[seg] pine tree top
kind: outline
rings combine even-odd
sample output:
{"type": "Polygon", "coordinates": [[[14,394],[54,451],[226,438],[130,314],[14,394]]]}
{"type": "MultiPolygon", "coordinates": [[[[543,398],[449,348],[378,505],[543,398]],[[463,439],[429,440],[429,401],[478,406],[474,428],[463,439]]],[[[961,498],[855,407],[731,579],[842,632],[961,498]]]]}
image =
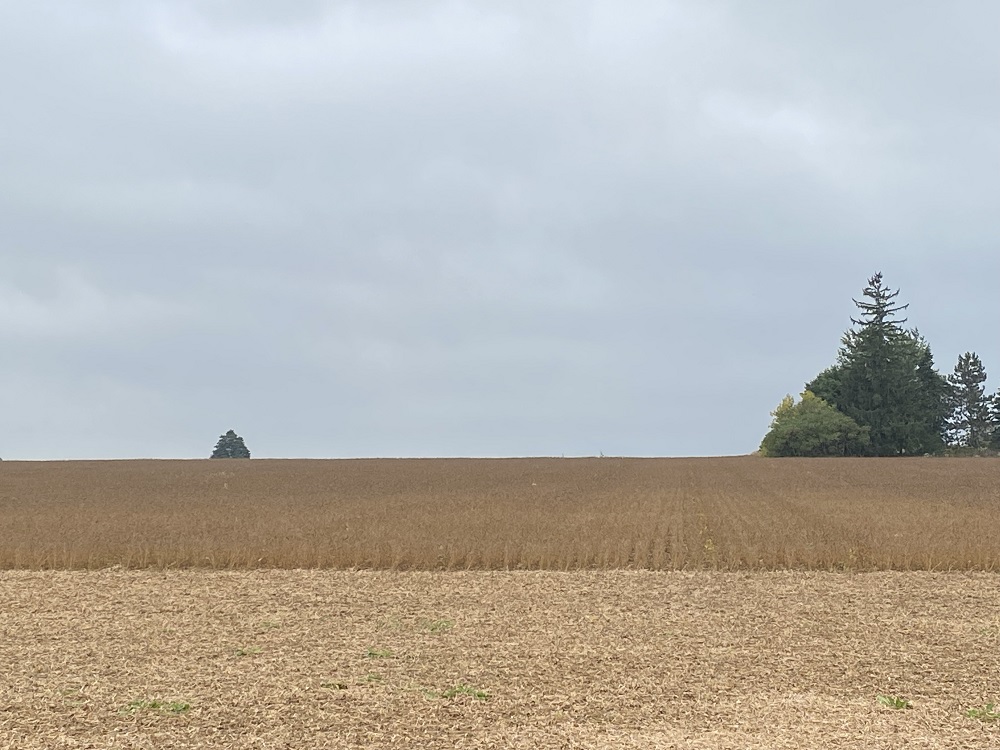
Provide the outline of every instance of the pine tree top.
{"type": "Polygon", "coordinates": [[[883,284],[882,272],[878,272],[868,280],[868,285],[863,290],[863,294],[870,302],[854,299],[854,303],[861,311],[861,319],[851,318],[852,323],[866,327],[873,326],[880,328],[886,327],[887,322],[897,327],[906,322],[906,317],[899,320],[890,320],[895,314],[908,308],[909,304],[893,305],[894,300],[899,296],[899,290],[892,291],[883,284]]]}

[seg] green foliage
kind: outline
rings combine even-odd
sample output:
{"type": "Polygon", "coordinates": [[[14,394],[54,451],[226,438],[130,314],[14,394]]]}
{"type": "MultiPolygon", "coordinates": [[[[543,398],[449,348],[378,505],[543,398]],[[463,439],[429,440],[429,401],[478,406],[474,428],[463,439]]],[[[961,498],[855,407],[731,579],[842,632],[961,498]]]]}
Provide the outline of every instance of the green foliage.
{"type": "Polygon", "coordinates": [[[986,370],[979,356],[971,351],[960,356],[953,373],[948,377],[949,389],[949,416],[947,422],[947,432],[950,445],[963,448],[981,449],[989,446],[995,429],[993,406],[993,399],[986,396],[984,384],[987,378],[986,370]]]}
{"type": "Polygon", "coordinates": [[[948,404],[948,381],[936,371],[930,346],[917,330],[905,330],[901,325],[907,320],[894,317],[908,306],[895,303],[899,293],[885,286],[881,274],[874,274],[863,291],[863,300],[853,300],[861,312],[860,318],[850,318],[856,328],[846,331],[835,365],[822,372],[805,387],[869,431],[868,454],[882,456],[936,453],[943,450],[948,404]]]}
{"type": "Polygon", "coordinates": [[[474,688],[464,684],[459,684],[442,692],[441,697],[449,700],[459,696],[469,696],[477,700],[485,701],[489,699],[489,694],[485,691],[474,688]]]}
{"type": "Polygon", "coordinates": [[[967,710],[965,715],[970,718],[978,719],[984,722],[1000,722],[1000,709],[995,703],[989,703],[980,708],[975,708],[967,710]]]}
{"type": "Polygon", "coordinates": [[[841,385],[844,375],[843,367],[835,365],[825,369],[811,381],[805,385],[805,390],[811,392],[831,405],[835,405],[840,402],[841,385]]]}
{"type": "Polygon", "coordinates": [[[761,443],[760,452],[766,456],[840,456],[865,454],[869,443],[868,430],[838,411],[824,400],[807,390],[803,394],[800,402],[796,405],[791,396],[786,396],[772,414],[773,418],[770,430],[761,443]]]}
{"type": "Polygon", "coordinates": [[[188,702],[170,701],[164,701],[156,699],[150,700],[134,700],[125,706],[124,711],[133,712],[143,710],[162,711],[177,714],[186,712],[192,707],[188,702]]]}
{"type": "Polygon", "coordinates": [[[897,696],[883,695],[879,695],[877,698],[878,703],[884,706],[895,710],[912,709],[912,703],[908,700],[897,696]]]}
{"type": "Polygon", "coordinates": [[[223,434],[219,439],[210,458],[214,459],[235,458],[245,458],[249,459],[251,455],[244,442],[243,438],[237,435],[232,429],[223,434]]]}
{"type": "Polygon", "coordinates": [[[948,395],[950,390],[947,379],[936,370],[929,343],[914,328],[909,334],[913,349],[911,361],[915,363],[916,396],[914,400],[915,426],[914,434],[915,442],[906,452],[911,454],[930,453],[939,453],[944,450],[948,411],[948,395]]]}
{"type": "Polygon", "coordinates": [[[993,428],[990,441],[989,447],[995,450],[1000,450],[1000,391],[990,399],[993,428]]]}

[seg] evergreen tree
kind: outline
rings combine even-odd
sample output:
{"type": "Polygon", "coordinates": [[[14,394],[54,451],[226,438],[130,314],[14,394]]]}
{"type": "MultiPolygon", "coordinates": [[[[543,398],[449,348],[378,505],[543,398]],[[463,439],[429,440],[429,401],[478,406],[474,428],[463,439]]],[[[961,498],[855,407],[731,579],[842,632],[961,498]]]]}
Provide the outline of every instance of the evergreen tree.
{"type": "Polygon", "coordinates": [[[844,375],[844,369],[839,365],[832,365],[821,372],[812,381],[806,384],[805,389],[832,405],[840,403],[841,385],[844,375]]]}
{"type": "Polygon", "coordinates": [[[957,447],[980,449],[989,446],[995,429],[994,398],[986,396],[984,384],[987,378],[985,368],[980,358],[973,352],[967,352],[960,356],[953,373],[947,378],[950,386],[949,398],[950,414],[947,421],[947,432],[950,444],[957,447]]]}
{"type": "Polygon", "coordinates": [[[230,430],[220,437],[210,458],[214,459],[233,458],[245,458],[249,459],[251,455],[244,442],[243,438],[237,435],[233,430],[230,430]]]}
{"type": "Polygon", "coordinates": [[[902,326],[906,319],[897,319],[896,315],[909,307],[896,302],[899,293],[884,285],[881,272],[869,279],[861,300],[853,300],[860,311],[859,318],[850,318],[856,328],[845,332],[836,364],[821,373],[806,388],[870,431],[869,454],[884,456],[938,452],[943,446],[943,435],[947,413],[947,382],[935,369],[930,347],[916,330],[907,331],[902,326]]]}
{"type": "Polygon", "coordinates": [[[989,447],[995,450],[1000,450],[1000,390],[993,395],[990,402],[991,406],[992,424],[993,429],[992,432],[989,447]]]}
{"type": "Polygon", "coordinates": [[[947,378],[935,369],[933,355],[929,344],[916,329],[907,332],[908,340],[911,347],[910,356],[913,364],[916,384],[913,406],[916,417],[910,424],[910,440],[906,452],[910,454],[937,453],[944,449],[947,424],[949,387],[947,378]]]}

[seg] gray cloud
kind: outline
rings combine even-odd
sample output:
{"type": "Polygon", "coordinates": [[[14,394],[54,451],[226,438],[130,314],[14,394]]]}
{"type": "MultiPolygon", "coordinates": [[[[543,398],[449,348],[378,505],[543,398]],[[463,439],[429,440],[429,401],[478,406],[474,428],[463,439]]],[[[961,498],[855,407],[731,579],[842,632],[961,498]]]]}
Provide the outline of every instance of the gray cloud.
{"type": "Polygon", "coordinates": [[[928,337],[944,372],[969,348],[1000,368],[994,340],[999,149],[998,53],[989,35],[1000,15],[990,4],[667,2],[454,3],[338,2],[106,2],[77,6],[42,1],[0,7],[0,239],[6,273],[0,280],[4,457],[199,456],[230,426],[260,455],[719,454],[755,450],[775,404],[831,362],[864,280],[879,269],[912,305],[910,319],[928,337]]]}

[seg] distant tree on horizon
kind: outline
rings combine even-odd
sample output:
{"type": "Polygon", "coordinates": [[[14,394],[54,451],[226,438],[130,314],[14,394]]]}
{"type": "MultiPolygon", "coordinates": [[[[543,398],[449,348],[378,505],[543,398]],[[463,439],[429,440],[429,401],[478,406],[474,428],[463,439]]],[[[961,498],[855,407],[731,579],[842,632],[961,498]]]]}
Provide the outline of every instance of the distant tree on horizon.
{"type": "Polygon", "coordinates": [[[862,455],[867,449],[869,442],[869,431],[808,390],[802,393],[801,401],[795,403],[791,395],[786,396],[772,413],[773,419],[770,429],[760,445],[760,454],[769,457],[813,457],[862,455]]]}
{"type": "Polygon", "coordinates": [[[890,289],[884,284],[881,272],[869,278],[861,300],[853,300],[860,311],[859,318],[850,318],[855,327],[844,334],[836,363],[819,374],[806,388],[863,427],[869,428],[870,441],[865,454],[879,456],[910,455],[941,452],[944,447],[944,437],[948,412],[948,381],[935,368],[930,346],[916,329],[903,329],[906,318],[897,319],[896,315],[909,307],[896,302],[899,292],[890,289]]]}
{"type": "Polygon", "coordinates": [[[979,356],[973,352],[967,352],[960,356],[952,374],[948,376],[950,413],[947,421],[949,443],[956,447],[979,449],[988,447],[996,429],[994,409],[995,397],[986,396],[984,384],[987,378],[986,370],[979,356]]]}
{"type": "Polygon", "coordinates": [[[993,429],[992,432],[989,445],[992,449],[1000,451],[1000,390],[990,398],[990,403],[993,429]]]}
{"type": "Polygon", "coordinates": [[[251,455],[244,442],[243,438],[237,435],[234,430],[228,430],[225,434],[220,437],[210,458],[212,459],[243,458],[249,459],[251,455]]]}

